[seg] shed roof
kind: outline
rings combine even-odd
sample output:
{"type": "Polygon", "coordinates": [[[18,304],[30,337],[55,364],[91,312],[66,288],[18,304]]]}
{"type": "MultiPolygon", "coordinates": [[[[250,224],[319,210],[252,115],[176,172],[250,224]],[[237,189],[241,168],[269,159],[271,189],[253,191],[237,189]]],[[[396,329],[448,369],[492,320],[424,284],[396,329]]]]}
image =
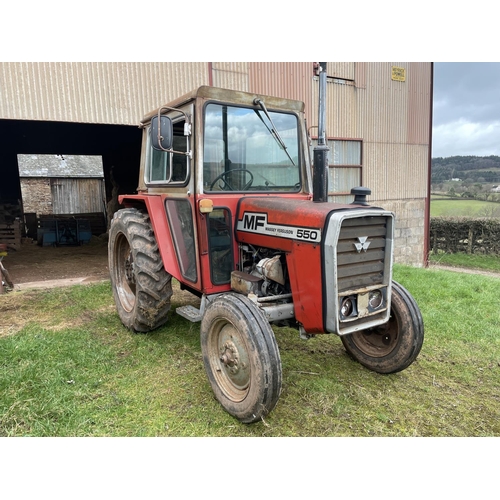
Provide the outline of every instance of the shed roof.
{"type": "Polygon", "coordinates": [[[20,177],[64,177],[103,178],[103,165],[101,156],[77,155],[66,155],[18,154],[18,159],[19,173],[20,177]]]}

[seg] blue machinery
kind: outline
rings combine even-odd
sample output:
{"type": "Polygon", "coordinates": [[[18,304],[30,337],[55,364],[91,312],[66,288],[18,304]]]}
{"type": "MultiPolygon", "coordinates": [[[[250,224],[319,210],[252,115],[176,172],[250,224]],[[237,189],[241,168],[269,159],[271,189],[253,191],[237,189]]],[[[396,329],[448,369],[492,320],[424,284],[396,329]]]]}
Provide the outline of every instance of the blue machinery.
{"type": "Polygon", "coordinates": [[[90,242],[92,234],[89,220],[83,219],[40,219],[37,231],[37,240],[39,245],[44,246],[81,245],[90,242]]]}

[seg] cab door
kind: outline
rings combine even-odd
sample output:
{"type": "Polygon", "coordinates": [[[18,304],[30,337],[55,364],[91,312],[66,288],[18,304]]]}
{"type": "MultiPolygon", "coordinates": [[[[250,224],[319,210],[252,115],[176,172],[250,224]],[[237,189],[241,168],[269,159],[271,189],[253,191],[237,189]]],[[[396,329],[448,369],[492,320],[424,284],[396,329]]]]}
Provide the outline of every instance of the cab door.
{"type": "Polygon", "coordinates": [[[163,216],[166,221],[163,225],[164,231],[157,233],[157,240],[166,270],[182,283],[196,290],[201,290],[200,266],[199,259],[194,197],[192,196],[195,182],[193,172],[193,143],[189,127],[193,115],[191,104],[177,111],[171,111],[167,115],[172,121],[173,126],[172,149],[167,151],[152,148],[151,128],[148,132],[148,151],[144,173],[144,181],[150,195],[156,195],[161,198],[163,207],[163,216]]]}

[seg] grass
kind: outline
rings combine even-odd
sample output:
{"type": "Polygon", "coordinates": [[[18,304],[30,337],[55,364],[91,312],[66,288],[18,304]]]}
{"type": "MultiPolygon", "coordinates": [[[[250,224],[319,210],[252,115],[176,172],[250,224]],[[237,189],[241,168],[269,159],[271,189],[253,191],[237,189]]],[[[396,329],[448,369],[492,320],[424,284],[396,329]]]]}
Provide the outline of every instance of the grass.
{"type": "Polygon", "coordinates": [[[431,199],[430,212],[431,217],[500,217],[500,204],[496,203],[478,200],[460,198],[456,199],[451,198],[449,199],[431,199]]]}
{"type": "Polygon", "coordinates": [[[422,311],[426,329],[425,345],[415,363],[401,373],[385,376],[371,372],[349,358],[337,336],[320,336],[304,342],[293,329],[275,328],[283,365],[283,392],[276,408],[264,421],[250,425],[241,424],[225,412],[214,398],[204,372],[199,339],[199,324],[193,324],[173,313],[165,327],[147,335],[131,333],[122,326],[115,311],[109,283],[37,291],[15,292],[0,297],[1,324],[0,329],[0,436],[322,436],[500,436],[499,406],[500,358],[498,278],[395,266],[395,279],[411,291],[422,311]]]}

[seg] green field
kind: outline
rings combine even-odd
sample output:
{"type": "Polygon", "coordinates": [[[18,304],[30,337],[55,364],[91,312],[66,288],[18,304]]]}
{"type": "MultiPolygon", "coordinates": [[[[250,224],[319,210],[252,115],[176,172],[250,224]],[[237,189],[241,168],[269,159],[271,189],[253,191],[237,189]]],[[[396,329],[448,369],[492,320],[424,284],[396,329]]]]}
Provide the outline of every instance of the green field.
{"type": "Polygon", "coordinates": [[[469,199],[431,199],[430,213],[431,217],[500,217],[500,204],[485,201],[469,199]]]}
{"type": "MultiPolygon", "coordinates": [[[[346,437],[350,436],[407,437],[413,436],[500,437],[499,407],[500,353],[498,294],[498,278],[446,271],[394,266],[395,278],[412,293],[422,312],[425,325],[425,344],[416,362],[402,372],[386,376],[369,371],[349,357],[337,336],[322,335],[304,342],[293,329],[275,327],[283,369],[283,391],[277,406],[264,421],[245,426],[225,412],[214,397],[204,371],[200,343],[200,327],[173,313],[166,325],[148,334],[133,334],[120,323],[112,297],[110,283],[8,293],[0,297],[0,437],[88,437],[92,436],[223,437],[346,437]]],[[[173,296],[173,310],[181,303],[180,289],[173,296]]]]}

